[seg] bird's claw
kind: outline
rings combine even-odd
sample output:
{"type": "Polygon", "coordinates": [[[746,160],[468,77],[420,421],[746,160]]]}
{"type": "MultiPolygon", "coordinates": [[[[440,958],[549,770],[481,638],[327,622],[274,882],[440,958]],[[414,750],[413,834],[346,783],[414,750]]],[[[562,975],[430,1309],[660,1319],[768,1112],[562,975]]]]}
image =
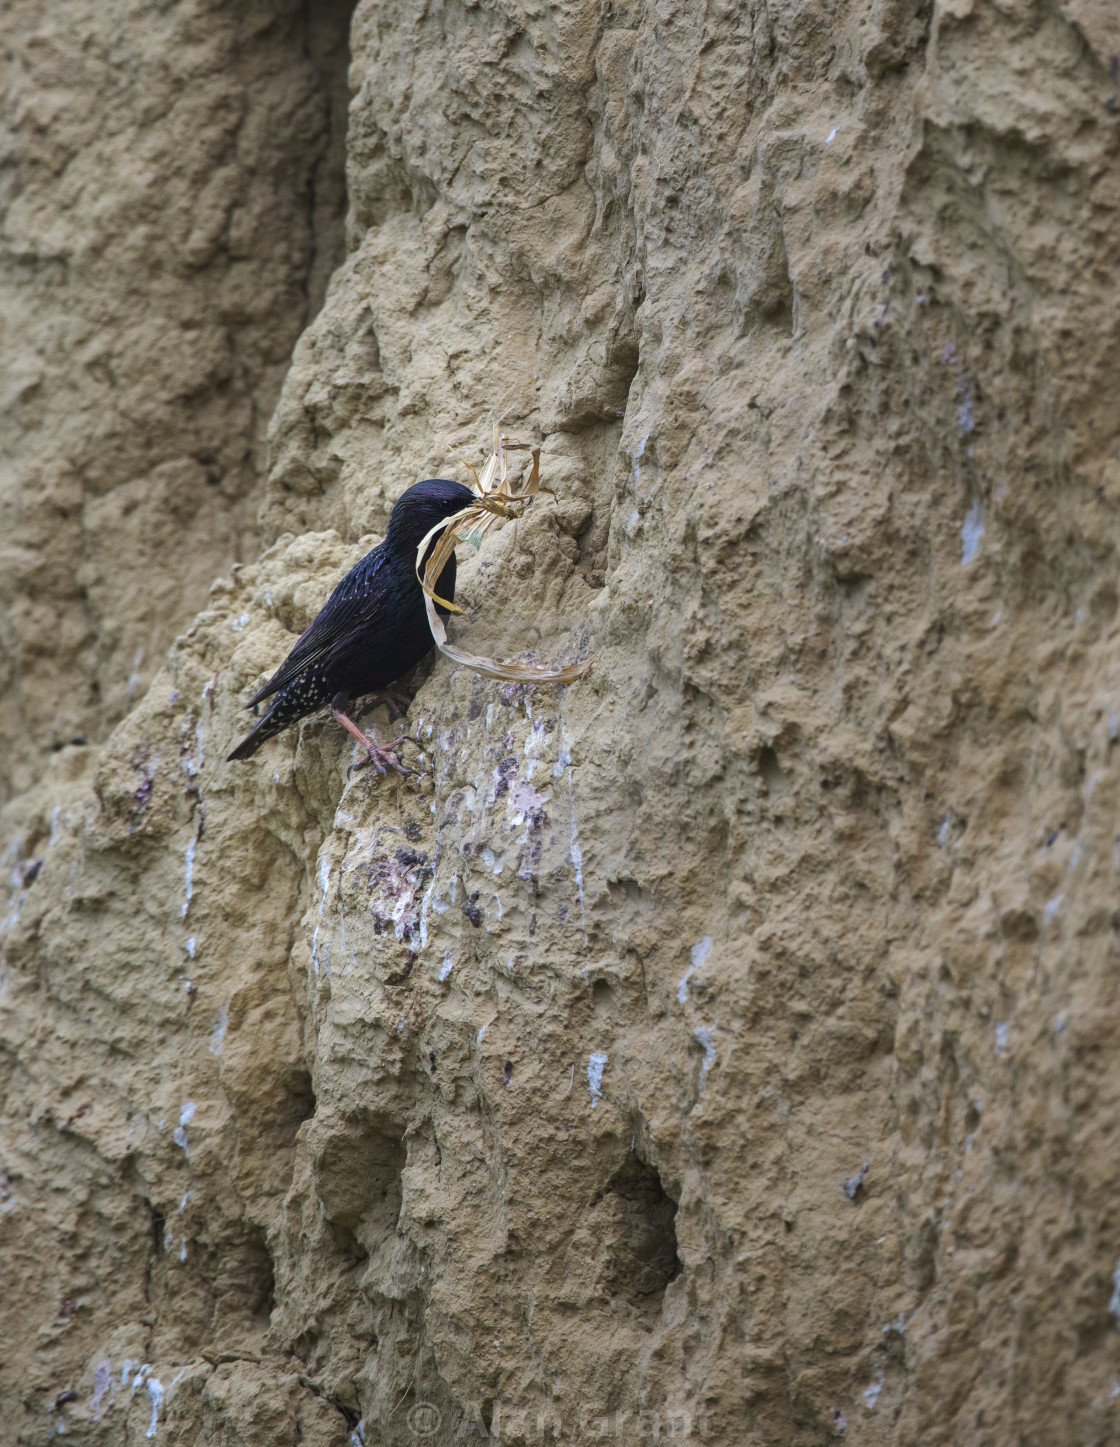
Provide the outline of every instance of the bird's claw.
{"type": "Polygon", "coordinates": [[[367,757],[352,764],[347,772],[352,773],[372,763],[384,778],[389,766],[404,776],[416,772],[405,767],[394,752],[405,743],[414,741],[404,736],[385,746],[379,745],[351,720],[340,705],[341,700],[336,699],[331,711],[334,717],[366,752],[367,757]]]}
{"type": "Polygon", "coordinates": [[[352,764],[348,772],[352,774],[372,764],[383,778],[387,775],[387,768],[391,767],[403,776],[414,775],[417,771],[405,767],[395,753],[395,749],[411,739],[401,738],[388,745],[380,746],[367,739],[364,745],[368,755],[352,764]]]}

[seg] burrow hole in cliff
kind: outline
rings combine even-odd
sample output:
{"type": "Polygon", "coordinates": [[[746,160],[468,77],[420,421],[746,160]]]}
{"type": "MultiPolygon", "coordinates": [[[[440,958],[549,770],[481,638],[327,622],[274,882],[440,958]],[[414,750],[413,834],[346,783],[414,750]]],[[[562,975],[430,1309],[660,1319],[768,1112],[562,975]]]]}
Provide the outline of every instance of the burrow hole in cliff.
{"type": "Polygon", "coordinates": [[[681,1270],[675,1224],[678,1204],[668,1195],[655,1168],[631,1152],[595,1203],[602,1230],[606,1254],[603,1282],[609,1295],[625,1302],[645,1314],[659,1314],[665,1289],[681,1270]]]}
{"type": "Polygon", "coordinates": [[[316,1188],[325,1216],[335,1229],[336,1243],[355,1262],[371,1254],[385,1238],[395,1233],[402,1202],[401,1179],[406,1160],[403,1129],[391,1123],[355,1119],[336,1125],[322,1143],[316,1164],[316,1188]]]}
{"type": "Polygon", "coordinates": [[[283,1150],[294,1147],[299,1130],[303,1123],[314,1116],[317,1103],[311,1076],[306,1068],[300,1067],[287,1073],[283,1081],[283,1090],[277,1094],[273,1114],[275,1122],[277,1148],[283,1150]]]}
{"type": "Polygon", "coordinates": [[[262,1333],[268,1329],[275,1304],[275,1264],[264,1229],[249,1219],[230,1220],[218,1213],[202,1232],[185,1226],[174,1211],[169,1214],[145,1198],[152,1253],[145,1277],[145,1296],[150,1310],[158,1320],[174,1320],[182,1339],[194,1349],[214,1339],[243,1336],[246,1331],[262,1333]]]}
{"type": "Polygon", "coordinates": [[[267,1330],[271,1313],[275,1305],[275,1273],[273,1259],[263,1230],[256,1224],[247,1222],[231,1233],[229,1241],[215,1254],[213,1284],[215,1299],[215,1327],[253,1325],[259,1330],[267,1330]]]}

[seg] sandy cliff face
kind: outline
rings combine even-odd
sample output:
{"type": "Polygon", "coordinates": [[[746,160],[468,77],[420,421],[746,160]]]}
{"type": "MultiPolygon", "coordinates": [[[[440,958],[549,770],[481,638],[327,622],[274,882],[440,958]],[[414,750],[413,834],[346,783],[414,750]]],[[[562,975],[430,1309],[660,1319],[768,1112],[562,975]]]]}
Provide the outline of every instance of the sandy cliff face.
{"type": "Polygon", "coordinates": [[[0,486],[0,801],[28,787],[40,773],[43,753],[75,740],[99,741],[147,689],[171,640],[203,603],[212,577],[258,549],[255,526],[268,417],[300,328],[317,309],[342,250],[348,4],[255,0],[245,4],[53,3],[15,0],[3,18],[4,139],[0,162],[0,314],[4,360],[4,436],[0,486]]]}
{"type": "Polygon", "coordinates": [[[863,4],[846,7],[360,3],[351,30],[347,251],[312,322],[329,250],[327,170],[340,12],[311,35],[299,10],[182,3],[14,12],[9,63],[5,430],[6,903],[1,922],[0,1442],[311,1444],[703,1440],[724,1443],[1108,1443],[1120,1408],[1117,998],[1120,742],[1116,26],[1108,7],[863,4]],[[495,408],[518,435],[544,437],[544,479],[557,491],[462,567],[473,649],[596,658],[587,680],[564,691],[495,684],[436,660],[409,713],[423,772],[405,781],[347,772],[354,754],[335,725],[311,719],[242,766],[222,762],[245,725],[241,707],[413,480],[479,461],[495,408]],[[255,463],[280,372],[266,478],[255,463]]]}

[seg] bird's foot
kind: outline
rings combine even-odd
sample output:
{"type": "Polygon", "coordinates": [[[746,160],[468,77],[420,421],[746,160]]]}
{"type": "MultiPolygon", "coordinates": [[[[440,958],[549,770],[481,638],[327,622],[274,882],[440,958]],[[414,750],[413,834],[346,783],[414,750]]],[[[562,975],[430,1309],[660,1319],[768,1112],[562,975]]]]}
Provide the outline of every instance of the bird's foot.
{"type": "Polygon", "coordinates": [[[382,776],[386,775],[387,768],[391,767],[403,776],[414,775],[416,771],[404,766],[394,751],[401,745],[411,740],[401,738],[388,745],[380,746],[367,739],[363,745],[367,751],[367,756],[358,760],[350,766],[350,773],[356,772],[372,764],[382,776]]]}
{"type": "Polygon", "coordinates": [[[395,751],[410,739],[401,738],[388,745],[379,745],[354,723],[343,710],[337,707],[332,707],[332,715],[355,739],[366,751],[368,757],[357,762],[351,766],[351,773],[372,764],[385,777],[389,766],[404,776],[416,772],[405,767],[397,756],[395,751]]]}

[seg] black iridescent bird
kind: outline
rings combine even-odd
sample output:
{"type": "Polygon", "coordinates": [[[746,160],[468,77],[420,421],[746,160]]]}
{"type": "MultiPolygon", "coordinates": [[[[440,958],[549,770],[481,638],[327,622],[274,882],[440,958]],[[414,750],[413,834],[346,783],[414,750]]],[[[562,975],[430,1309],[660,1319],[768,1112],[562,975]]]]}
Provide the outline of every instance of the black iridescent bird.
{"type": "MultiPolygon", "coordinates": [[[[394,505],[385,538],[345,576],[277,671],[246,705],[250,708],[276,695],[260,721],[229,756],[230,760],[249,759],[267,739],[328,703],[334,716],[362,745],[381,774],[387,764],[406,773],[393,751],[402,742],[380,748],[346,714],[349,701],[387,688],[419,663],[432,646],[422,590],[416,576],[416,551],[432,527],[478,500],[469,488],[452,480],[430,479],[411,486],[394,505]]],[[[452,553],[435,587],[435,592],[453,602],[457,563],[452,553]]]]}

